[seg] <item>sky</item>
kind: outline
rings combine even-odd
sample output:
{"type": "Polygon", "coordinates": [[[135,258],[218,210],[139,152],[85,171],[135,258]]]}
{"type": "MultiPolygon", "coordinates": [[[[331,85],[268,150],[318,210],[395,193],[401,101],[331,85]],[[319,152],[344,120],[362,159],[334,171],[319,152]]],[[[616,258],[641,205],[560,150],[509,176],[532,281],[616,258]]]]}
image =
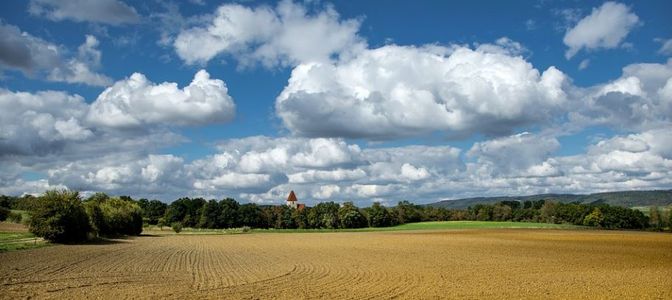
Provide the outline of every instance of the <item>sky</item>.
{"type": "Polygon", "coordinates": [[[0,195],[36,194],[59,188],[172,201],[180,197],[234,198],[241,202],[281,204],[292,189],[303,203],[352,201],[363,207],[377,201],[390,206],[401,200],[423,203],[467,197],[662,189],[672,188],[672,3],[668,1],[603,2],[599,1],[339,1],[226,2],[209,0],[174,1],[70,0],[9,0],[0,2],[0,195]]]}

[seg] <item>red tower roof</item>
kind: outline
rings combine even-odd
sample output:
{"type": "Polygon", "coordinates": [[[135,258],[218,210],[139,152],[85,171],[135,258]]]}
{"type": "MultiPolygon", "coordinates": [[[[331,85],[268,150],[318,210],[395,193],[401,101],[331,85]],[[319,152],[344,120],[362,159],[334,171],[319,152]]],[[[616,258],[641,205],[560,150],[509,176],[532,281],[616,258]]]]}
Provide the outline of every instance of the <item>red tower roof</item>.
{"type": "Polygon", "coordinates": [[[291,190],[289,195],[287,199],[287,201],[292,202],[296,202],[297,200],[297,198],[293,190],[291,190]]]}

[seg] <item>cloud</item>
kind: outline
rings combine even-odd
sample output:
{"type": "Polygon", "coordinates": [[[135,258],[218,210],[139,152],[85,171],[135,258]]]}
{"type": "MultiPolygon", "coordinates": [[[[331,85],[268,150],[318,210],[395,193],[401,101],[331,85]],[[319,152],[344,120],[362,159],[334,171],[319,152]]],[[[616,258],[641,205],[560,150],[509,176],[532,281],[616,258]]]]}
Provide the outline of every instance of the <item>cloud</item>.
{"type": "Polygon", "coordinates": [[[585,59],[581,61],[578,67],[579,70],[583,70],[587,68],[588,68],[588,67],[590,63],[590,59],[585,59]]]}
{"type": "Polygon", "coordinates": [[[234,118],[235,110],[235,105],[232,98],[228,94],[228,90],[223,80],[211,79],[207,71],[201,70],[196,73],[192,82],[186,87],[179,89],[176,83],[170,83],[166,82],[158,84],[152,83],[142,73],[134,73],[128,78],[118,81],[101,93],[92,105],[87,117],[88,121],[97,125],[118,128],[131,128],[143,126],[148,124],[179,125],[196,125],[227,122],[234,118]]]}
{"type": "Polygon", "coordinates": [[[12,161],[0,160],[0,165],[7,173],[0,174],[0,190],[14,193],[20,191],[9,188],[11,184],[27,187],[65,186],[87,192],[95,191],[172,200],[185,195],[221,198],[228,195],[242,201],[280,204],[290,190],[294,190],[302,202],[313,205],[318,201],[354,201],[361,206],[370,205],[373,200],[391,204],[404,200],[425,203],[447,198],[493,195],[511,195],[566,192],[583,193],[614,190],[667,188],[672,184],[672,129],[669,125],[635,134],[617,136],[593,143],[584,153],[568,156],[555,156],[559,144],[555,137],[529,133],[523,133],[475,143],[464,157],[458,148],[447,146],[413,146],[370,148],[361,149],[340,139],[274,138],[261,136],[229,140],[221,144],[217,153],[190,162],[174,155],[162,155],[125,152],[110,152],[49,166],[46,180],[26,181],[17,175],[29,168],[12,161]],[[242,157],[264,157],[265,153],[284,153],[278,161],[259,160],[259,164],[252,168],[244,163],[242,157]],[[315,156],[317,144],[338,150],[321,153],[321,163],[308,165],[298,157],[315,156]]]}
{"type": "Polygon", "coordinates": [[[644,130],[658,127],[662,124],[669,124],[672,120],[672,69],[672,58],[664,64],[648,63],[632,64],[624,67],[621,77],[609,82],[585,89],[581,89],[573,96],[583,101],[577,101],[581,106],[572,108],[569,114],[570,122],[578,126],[607,125],[620,129],[635,130],[644,130]]]}
{"type": "Polygon", "coordinates": [[[570,59],[582,49],[590,50],[603,48],[606,49],[618,47],[629,33],[639,22],[638,16],[630,11],[630,8],[623,4],[612,2],[605,2],[602,6],[593,9],[592,13],[582,19],[572,28],[567,31],[563,39],[564,44],[569,48],[565,54],[566,58],[570,59]]]}
{"type": "Polygon", "coordinates": [[[672,55],[672,39],[658,39],[656,40],[661,42],[661,48],[657,51],[659,54],[666,55],[672,55]]]}
{"type": "Polygon", "coordinates": [[[7,155],[44,155],[62,148],[66,142],[82,141],[91,137],[94,133],[84,126],[81,121],[87,109],[87,105],[82,97],[76,95],[72,96],[62,92],[50,91],[39,92],[35,94],[20,92],[14,92],[0,88],[0,157],[7,155]]]}
{"type": "Polygon", "coordinates": [[[140,17],[135,9],[121,1],[117,0],[97,0],[93,1],[89,0],[31,0],[29,6],[28,10],[30,14],[44,17],[53,21],[58,21],[69,20],[77,22],[86,22],[101,23],[111,25],[118,25],[138,23],[140,21],[140,17]]]}
{"type": "Polygon", "coordinates": [[[44,73],[47,80],[60,82],[77,83],[95,86],[104,86],[111,83],[111,78],[93,71],[100,67],[101,52],[97,48],[100,42],[93,36],[87,35],[84,43],[79,47],[77,56],[68,58],[65,53],[67,52],[63,47],[55,45],[22,31],[17,27],[12,25],[0,23],[0,68],[14,69],[19,70],[26,75],[31,76],[44,73]]]}
{"type": "Polygon", "coordinates": [[[331,63],[304,63],[294,68],[288,84],[276,100],[276,111],[286,127],[295,135],[314,137],[342,137],[376,139],[389,139],[426,134],[435,131],[458,136],[482,133],[489,135],[507,134],[517,127],[528,124],[544,122],[563,106],[566,100],[563,88],[567,77],[553,66],[541,73],[521,57],[511,54],[521,52],[521,46],[508,40],[497,45],[485,44],[475,49],[460,46],[446,47],[437,46],[417,47],[391,45],[364,51],[354,58],[331,63]]]}
{"type": "Polygon", "coordinates": [[[332,56],[342,56],[367,46],[357,34],[360,24],[358,20],[340,20],[337,12],[329,6],[313,13],[306,6],[285,0],[281,2],[274,8],[263,6],[250,8],[235,4],[226,4],[219,7],[214,15],[209,18],[204,24],[181,31],[174,42],[175,51],[187,64],[204,64],[220,54],[227,54],[236,58],[242,66],[260,63],[267,67],[295,65],[302,62],[329,61],[332,56]]]}
{"type": "MultiPolygon", "coordinates": [[[[477,159],[479,164],[483,167],[490,168],[493,174],[497,174],[508,173],[527,170],[545,161],[554,152],[560,147],[560,143],[553,137],[542,136],[525,132],[523,133],[482,142],[478,142],[474,144],[467,154],[471,157],[477,159]]],[[[539,171],[539,167],[537,167],[531,172],[535,173],[539,171]]]]}
{"type": "Polygon", "coordinates": [[[52,81],[56,81],[72,83],[83,83],[95,86],[106,86],[112,83],[111,78],[101,74],[93,72],[91,68],[99,68],[101,64],[100,62],[102,54],[98,49],[99,41],[93,36],[87,34],[85,42],[78,48],[78,56],[67,61],[59,68],[55,68],[48,74],[47,79],[52,81]]]}

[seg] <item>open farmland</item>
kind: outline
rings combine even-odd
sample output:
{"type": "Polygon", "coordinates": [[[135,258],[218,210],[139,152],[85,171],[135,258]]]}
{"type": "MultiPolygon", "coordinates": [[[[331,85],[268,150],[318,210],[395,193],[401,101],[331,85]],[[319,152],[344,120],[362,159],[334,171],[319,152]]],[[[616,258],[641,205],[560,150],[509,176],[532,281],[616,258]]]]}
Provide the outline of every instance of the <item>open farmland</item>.
{"type": "Polygon", "coordinates": [[[280,234],[264,233],[229,235],[182,235],[146,236],[97,244],[75,245],[62,245],[23,251],[0,253],[0,297],[13,299],[28,297],[51,298],[113,297],[132,298],[364,298],[435,298],[439,297],[482,298],[672,298],[672,235],[659,233],[577,230],[519,229],[472,229],[464,230],[378,232],[348,232],[311,234],[293,233],[280,234]]]}

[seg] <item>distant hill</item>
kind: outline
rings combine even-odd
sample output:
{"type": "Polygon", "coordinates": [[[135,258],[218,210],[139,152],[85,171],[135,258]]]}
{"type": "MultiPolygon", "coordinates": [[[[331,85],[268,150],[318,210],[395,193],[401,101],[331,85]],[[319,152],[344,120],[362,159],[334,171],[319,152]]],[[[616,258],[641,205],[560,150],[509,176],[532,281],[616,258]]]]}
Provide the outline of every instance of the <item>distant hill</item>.
{"type": "Polygon", "coordinates": [[[672,204],[672,190],[655,190],[651,191],[626,191],[599,193],[585,195],[567,194],[542,194],[526,196],[481,197],[452,200],[445,200],[433,203],[427,204],[427,206],[448,208],[453,209],[464,209],[477,204],[493,204],[502,201],[527,201],[550,200],[567,203],[576,201],[587,204],[592,203],[605,203],[611,205],[627,207],[642,206],[666,206],[672,204]]]}

